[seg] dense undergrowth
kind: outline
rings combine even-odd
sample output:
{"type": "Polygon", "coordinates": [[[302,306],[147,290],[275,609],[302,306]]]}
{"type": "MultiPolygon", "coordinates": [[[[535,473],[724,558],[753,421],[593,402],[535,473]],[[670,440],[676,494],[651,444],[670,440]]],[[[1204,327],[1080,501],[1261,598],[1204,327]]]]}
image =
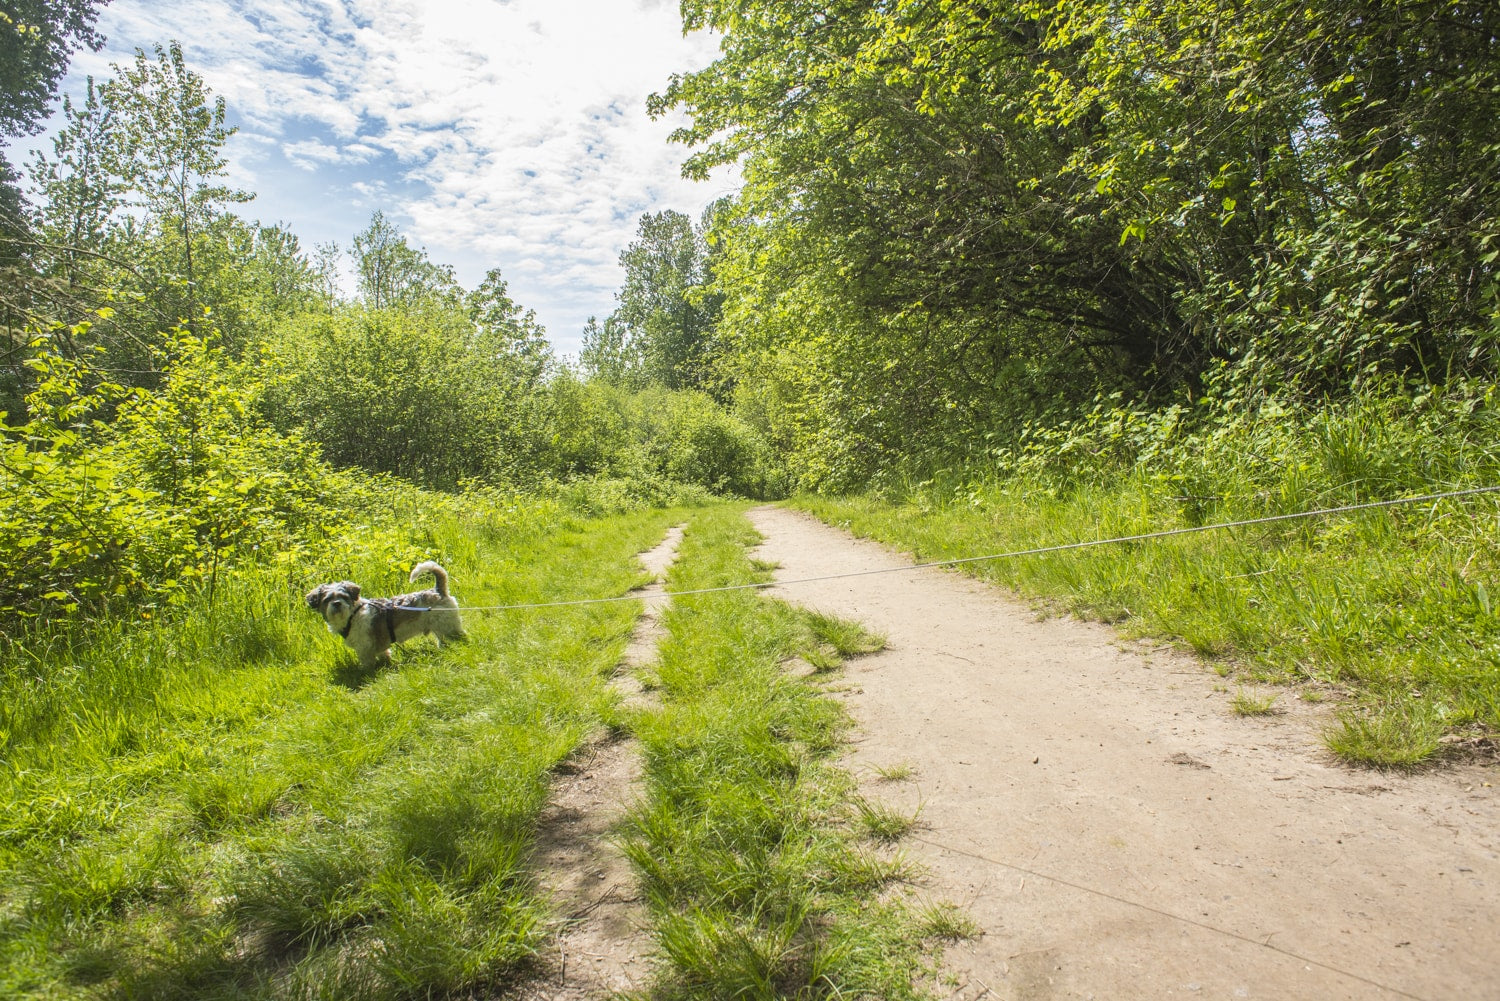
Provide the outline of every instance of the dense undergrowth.
{"type": "MultiPolygon", "coordinates": [[[[1340,705],[1325,740],[1345,760],[1400,767],[1432,759],[1450,742],[1500,733],[1500,557],[1500,501],[1494,494],[984,563],[968,569],[1077,612],[1123,623],[1131,633],[1179,639],[1246,683],[1301,683],[1304,698],[1335,694],[1340,705]]],[[[1210,402],[1192,410],[1135,411],[1103,399],[1089,415],[1063,427],[1029,428],[1017,446],[997,452],[988,468],[934,475],[858,497],[803,499],[802,505],[828,519],[912,549],[924,558],[970,556],[1500,484],[1500,406],[1490,385],[1411,395],[1384,388],[1316,406],[1266,405],[1249,412],[1210,402]]]]}

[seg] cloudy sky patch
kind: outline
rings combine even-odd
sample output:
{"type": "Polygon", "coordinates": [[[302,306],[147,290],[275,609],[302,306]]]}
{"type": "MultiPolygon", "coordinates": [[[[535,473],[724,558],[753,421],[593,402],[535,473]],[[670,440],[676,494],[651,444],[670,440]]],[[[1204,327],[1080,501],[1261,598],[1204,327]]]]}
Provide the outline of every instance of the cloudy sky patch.
{"type": "Polygon", "coordinates": [[[109,42],[102,53],[76,55],[66,91],[79,93],[84,75],[111,76],[110,62],[129,63],[135,49],[179,39],[190,64],[227,103],[232,121],[242,129],[229,146],[235,183],[258,193],[242,214],[289,225],[307,247],[333,239],[344,246],[378,208],[471,288],[493,267],[500,267],[518,301],[535,310],[561,351],[574,352],[586,317],[608,314],[621,279],[616,261],[644,212],[673,209],[694,215],[735,186],[730,176],[695,185],[679,177],[686,150],[666,142],[677,121],[651,122],[644,109],[648,94],[664,88],[671,74],[705,66],[717,51],[715,38],[683,37],[675,4],[647,0],[258,0],[113,0],[99,20],[109,42]]]}

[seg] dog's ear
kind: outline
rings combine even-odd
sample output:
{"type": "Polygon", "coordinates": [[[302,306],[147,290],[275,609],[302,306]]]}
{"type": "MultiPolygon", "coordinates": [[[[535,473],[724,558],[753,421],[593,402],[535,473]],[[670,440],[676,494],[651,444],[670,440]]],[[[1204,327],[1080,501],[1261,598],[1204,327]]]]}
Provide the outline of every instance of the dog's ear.
{"type": "Polygon", "coordinates": [[[348,600],[352,602],[359,601],[361,594],[361,587],[357,583],[345,581],[340,585],[346,593],[348,600]]]}
{"type": "Polygon", "coordinates": [[[320,610],[324,597],[326,585],[320,585],[307,594],[305,599],[309,608],[315,612],[320,610]]]}

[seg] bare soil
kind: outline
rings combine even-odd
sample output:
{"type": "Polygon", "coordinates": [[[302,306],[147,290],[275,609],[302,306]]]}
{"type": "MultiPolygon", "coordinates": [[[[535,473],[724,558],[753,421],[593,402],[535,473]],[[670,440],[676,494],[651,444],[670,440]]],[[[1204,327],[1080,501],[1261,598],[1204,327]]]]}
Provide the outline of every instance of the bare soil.
{"type": "MultiPolygon", "coordinates": [[[[1278,689],[1277,715],[1240,718],[1228,709],[1235,689],[1197,659],[1165,648],[1123,642],[1106,626],[1048,617],[983,584],[947,571],[911,571],[777,587],[784,599],[861,621],[889,641],[885,651],[849,663],[841,692],[860,730],[849,762],[868,794],[921,813],[909,853],[927,869],[918,893],[963,905],[984,930],[979,938],[948,947],[940,993],[963,999],[1118,998],[1500,999],[1500,767],[1459,763],[1412,775],[1349,769],[1332,760],[1317,738],[1330,710],[1301,702],[1293,689],[1278,689]]],[[[750,515],[766,540],[756,556],[779,564],[778,580],[906,566],[908,559],[793,512],[767,507],[750,515]]]]}
{"type": "MultiPolygon", "coordinates": [[[[543,885],[550,891],[562,925],[553,950],[543,957],[544,975],[525,986],[524,997],[557,1001],[593,1001],[644,987],[650,972],[648,959],[652,945],[644,904],[637,894],[633,871],[613,840],[613,833],[637,794],[642,769],[634,741],[603,734],[571,759],[555,779],[551,801],[540,818],[537,863],[543,885]]],[[[636,592],[645,605],[612,681],[626,704],[648,705],[651,698],[634,674],[652,661],[662,632],[657,621],[668,599],[662,582],[683,536],[681,526],[670,528],[662,543],[637,557],[657,580],[636,592]]]]}

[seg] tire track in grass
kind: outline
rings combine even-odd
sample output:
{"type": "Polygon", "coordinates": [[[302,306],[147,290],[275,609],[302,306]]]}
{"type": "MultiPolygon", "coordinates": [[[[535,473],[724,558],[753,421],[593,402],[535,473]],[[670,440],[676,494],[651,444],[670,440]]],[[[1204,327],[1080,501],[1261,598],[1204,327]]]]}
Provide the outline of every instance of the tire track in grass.
{"type": "Polygon", "coordinates": [[[878,850],[848,799],[851,781],[833,762],[845,732],[846,714],[818,685],[790,676],[784,663],[798,653],[848,654],[851,637],[798,610],[750,591],[687,593],[752,579],[762,571],[746,554],[758,538],[739,506],[728,505],[696,513],[670,580],[676,596],[663,624],[667,627],[654,668],[661,705],[633,719],[646,773],[642,794],[622,824],[624,848],[638,876],[659,960],[642,995],[663,1001],[703,998],[879,998],[894,1001],[927,997],[921,983],[931,970],[922,946],[938,931],[890,894],[907,870],[878,850]]]}
{"type": "MultiPolygon", "coordinates": [[[[611,834],[628,808],[641,779],[641,763],[637,743],[620,734],[606,734],[592,742],[559,771],[550,803],[541,816],[537,842],[542,882],[564,924],[556,938],[551,975],[533,985],[528,996],[561,999],[601,998],[640,987],[650,970],[645,958],[651,947],[648,919],[628,862],[611,841],[611,834]]],[[[612,680],[626,709],[646,709],[655,702],[634,673],[655,660],[657,644],[663,634],[659,619],[669,599],[663,583],[684,534],[682,525],[671,527],[661,543],[637,557],[654,580],[637,591],[645,605],[612,680]]]]}

